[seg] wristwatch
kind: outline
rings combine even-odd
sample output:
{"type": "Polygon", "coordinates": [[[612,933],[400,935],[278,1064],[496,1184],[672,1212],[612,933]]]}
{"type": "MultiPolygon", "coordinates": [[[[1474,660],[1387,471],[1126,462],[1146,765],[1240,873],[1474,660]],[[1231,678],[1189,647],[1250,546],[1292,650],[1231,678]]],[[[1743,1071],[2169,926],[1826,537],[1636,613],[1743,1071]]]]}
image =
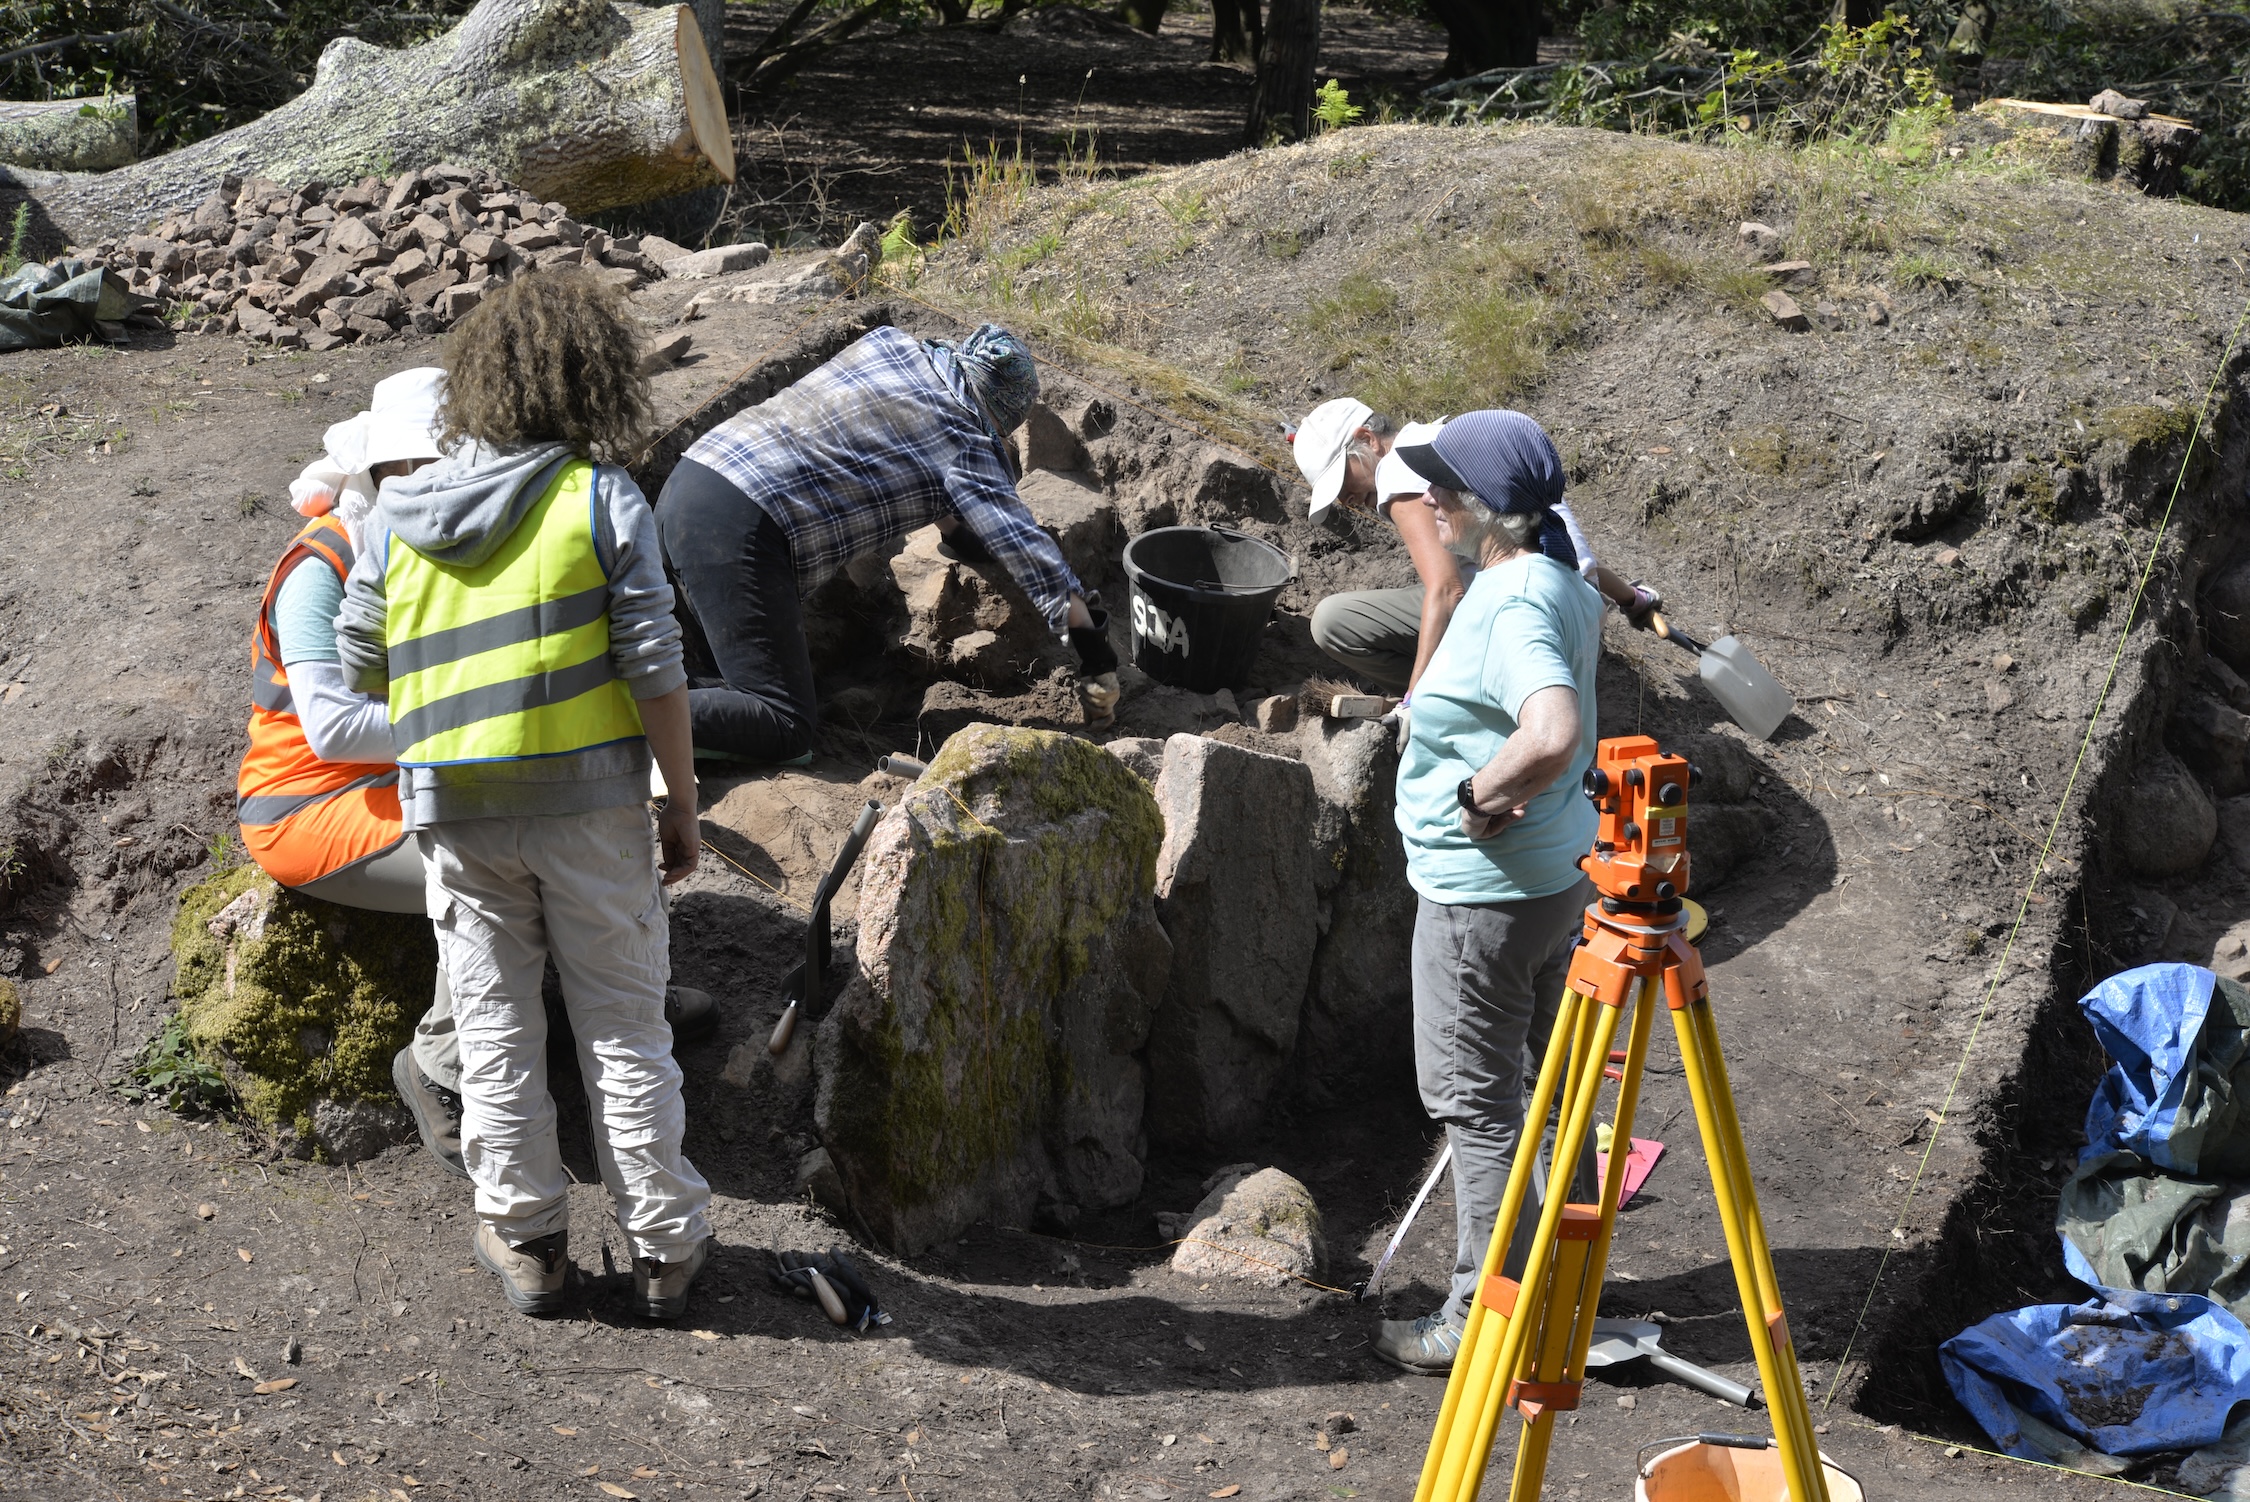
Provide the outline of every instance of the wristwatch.
{"type": "Polygon", "coordinates": [[[1474,813],[1481,812],[1473,790],[1473,776],[1461,779],[1457,787],[1457,799],[1461,809],[1474,813]]]}

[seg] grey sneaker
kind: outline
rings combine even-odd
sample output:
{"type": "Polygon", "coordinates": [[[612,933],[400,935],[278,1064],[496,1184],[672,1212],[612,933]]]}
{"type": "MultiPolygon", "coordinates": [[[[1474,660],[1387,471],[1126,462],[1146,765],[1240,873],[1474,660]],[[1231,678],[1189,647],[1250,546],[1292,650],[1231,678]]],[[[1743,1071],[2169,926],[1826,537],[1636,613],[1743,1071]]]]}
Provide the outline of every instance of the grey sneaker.
{"type": "Polygon", "coordinates": [[[1411,1373],[1443,1376],[1449,1374],[1461,1342],[1462,1329],[1439,1314],[1430,1314],[1411,1321],[1384,1321],[1372,1349],[1377,1356],[1411,1373]]]}
{"type": "Polygon", "coordinates": [[[562,1306],[571,1264],[567,1255],[567,1231],[553,1233],[518,1246],[510,1246],[488,1224],[479,1223],[474,1240],[475,1261],[500,1278],[505,1296],[518,1313],[545,1314],[557,1312],[562,1306]]]}
{"type": "Polygon", "coordinates": [[[683,1261],[667,1263],[644,1257],[634,1258],[636,1301],[643,1318],[662,1321],[676,1320],[684,1314],[691,1285],[709,1259],[712,1239],[706,1236],[683,1261]]]}
{"type": "Polygon", "coordinates": [[[411,1114],[426,1150],[454,1175],[466,1179],[470,1177],[465,1165],[461,1141],[462,1103],[459,1095],[438,1085],[417,1067],[410,1047],[399,1051],[394,1057],[392,1074],[398,1095],[411,1114]]]}

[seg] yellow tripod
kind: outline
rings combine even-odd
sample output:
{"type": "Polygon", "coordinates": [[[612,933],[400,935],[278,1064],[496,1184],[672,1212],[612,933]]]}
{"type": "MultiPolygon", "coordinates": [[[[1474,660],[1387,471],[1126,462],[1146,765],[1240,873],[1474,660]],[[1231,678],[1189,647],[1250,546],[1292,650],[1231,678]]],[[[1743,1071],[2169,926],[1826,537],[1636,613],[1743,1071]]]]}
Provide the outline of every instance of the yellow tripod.
{"type": "Polygon", "coordinates": [[[1513,1167],[1416,1493],[1416,1502],[1475,1502],[1503,1406],[1523,1417],[1510,1502],[1537,1502],[1557,1412],[1576,1409],[1620,1198],[1632,1128],[1658,996],[1670,1012],[1785,1476],[1793,1502],[1828,1502],[1825,1480],[1711,1010],[1700,956],[1687,940],[1682,899],[1689,885],[1686,792],[1697,775],[1684,759],[1664,754],[1651,738],[1627,737],[1603,741],[1583,783],[1601,818],[1593,852],[1580,862],[1597,887],[1530,1105],[1513,1167]],[[1593,1132],[1597,1101],[1616,1035],[1631,1014],[1617,1098],[1612,1151],[1597,1205],[1567,1204],[1561,1191],[1593,1132]],[[1533,1159],[1559,1095],[1560,1117],[1548,1195],[1520,1282],[1503,1276],[1503,1262],[1531,1187],[1533,1159]]]}

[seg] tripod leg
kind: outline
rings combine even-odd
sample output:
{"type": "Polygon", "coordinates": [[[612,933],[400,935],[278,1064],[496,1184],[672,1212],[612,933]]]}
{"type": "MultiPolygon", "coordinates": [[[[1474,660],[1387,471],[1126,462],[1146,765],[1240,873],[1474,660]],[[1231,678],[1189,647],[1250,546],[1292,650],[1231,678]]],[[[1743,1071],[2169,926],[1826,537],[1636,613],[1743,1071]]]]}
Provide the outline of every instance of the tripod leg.
{"type": "MultiPolygon", "coordinates": [[[[1618,1027],[1620,1007],[1588,1002],[1594,1021],[1592,1042],[1577,1059],[1571,1105],[1558,1132],[1555,1160],[1558,1181],[1562,1164],[1575,1164],[1589,1143],[1603,1071],[1618,1027]]],[[[1500,1344],[1496,1380],[1484,1394],[1482,1408],[1459,1473],[1470,1485],[1458,1495],[1472,1499],[1484,1469],[1510,1382],[1528,1369],[1526,1354],[1543,1321],[1520,1316],[1507,1321],[1500,1344]]],[[[1539,1226],[1519,1285],[1522,1297],[1539,1309],[1560,1254],[1567,1195],[1556,1181],[1543,1206],[1539,1226]]],[[[1536,1489],[1529,1496],[1517,1496],[1513,1502],[1532,1502],[1536,1489]]]]}
{"type": "MultiPolygon", "coordinates": [[[[1580,1218],[1576,1229],[1593,1231],[1590,1240],[1563,1239],[1557,1247],[1554,1274],[1539,1295],[1539,1348],[1526,1379],[1541,1383],[1558,1382],[1574,1386],[1582,1383],[1606,1270],[1606,1262],[1622,1191],[1625,1156],[1617,1144],[1629,1144],[1656,1006],[1657,984],[1653,977],[1635,985],[1635,1002],[1618,1095],[1610,1167],[1597,1194],[1598,1215],[1589,1229],[1580,1218]]],[[[1540,1496],[1554,1432],[1556,1408],[1540,1407],[1519,1435],[1510,1494],[1511,1502],[1530,1502],[1540,1496]]]]}
{"type": "MultiPolygon", "coordinates": [[[[1450,1377],[1416,1494],[1417,1502],[1455,1495],[1437,1490],[1455,1442],[1467,1438],[1468,1416],[1479,1411],[1498,1355],[1498,1342],[1489,1338],[1486,1321],[1505,1318],[1485,1304],[1481,1290],[1500,1274],[1532,1182],[1536,1154],[1519,1151],[1511,1170],[1483,1265],[1479,1297],[1470,1303],[1458,1356],[1450,1377]]],[[[1525,1132],[1535,1146],[1560,1093],[1566,1071],[1580,1046],[1580,1016],[1591,1008],[1584,996],[1565,990],[1526,1117],[1525,1132]]],[[[1460,1478],[1456,1463],[1450,1485],[1457,1490],[1460,1478]]]]}
{"type": "Polygon", "coordinates": [[[1789,1340],[1740,1129],[1707,997],[1684,995],[1676,969],[1666,971],[1666,988],[1684,1068],[1713,1180],[1714,1192],[1766,1399],[1773,1416],[1784,1469],[1795,1502],[1828,1502],[1805,1392],[1789,1340]]]}

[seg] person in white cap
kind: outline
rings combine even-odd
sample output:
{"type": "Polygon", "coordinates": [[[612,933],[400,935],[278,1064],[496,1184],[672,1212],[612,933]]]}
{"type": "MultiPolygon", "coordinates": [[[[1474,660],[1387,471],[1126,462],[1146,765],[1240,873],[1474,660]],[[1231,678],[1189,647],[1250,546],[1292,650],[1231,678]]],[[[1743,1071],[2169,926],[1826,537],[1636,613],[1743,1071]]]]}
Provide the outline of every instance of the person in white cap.
{"type": "MultiPolygon", "coordinates": [[[[1396,423],[1355,398],[1336,398],[1308,413],[1292,439],[1293,454],[1311,489],[1309,517],[1317,522],[1333,505],[1376,513],[1391,522],[1405,545],[1420,582],[1412,586],[1338,593],[1320,600],[1310,623],[1315,644],[1340,664],[1386,688],[1411,695],[1475,572],[1474,562],[1455,556],[1440,542],[1430,508],[1416,504],[1429,486],[1394,455],[1396,447],[1432,441],[1444,421],[1396,423]]],[[[1578,570],[1638,626],[1663,602],[1655,590],[1631,583],[1600,564],[1568,506],[1555,506],[1577,550],[1578,570]]]]}
{"type": "MultiPolygon", "coordinates": [[[[394,374],[375,384],[368,409],[327,429],[322,452],[289,487],[292,507],[308,519],[272,571],[254,630],[250,744],[238,771],[237,816],[245,849],[275,881],[309,897],[372,911],[422,914],[428,907],[422,859],[403,829],[392,727],[386,702],[346,684],[334,624],[343,604],[344,586],[385,480],[408,475],[441,457],[439,407],[445,391],[443,370],[423,366],[394,374]]],[[[430,1007],[393,1063],[393,1080],[429,1151],[453,1173],[467,1177],[460,1150],[460,1065],[450,992],[441,967],[430,1007]]],[[[708,1030],[717,1017],[707,994],[675,987],[665,1009],[677,1032],[708,1030]]]]}

